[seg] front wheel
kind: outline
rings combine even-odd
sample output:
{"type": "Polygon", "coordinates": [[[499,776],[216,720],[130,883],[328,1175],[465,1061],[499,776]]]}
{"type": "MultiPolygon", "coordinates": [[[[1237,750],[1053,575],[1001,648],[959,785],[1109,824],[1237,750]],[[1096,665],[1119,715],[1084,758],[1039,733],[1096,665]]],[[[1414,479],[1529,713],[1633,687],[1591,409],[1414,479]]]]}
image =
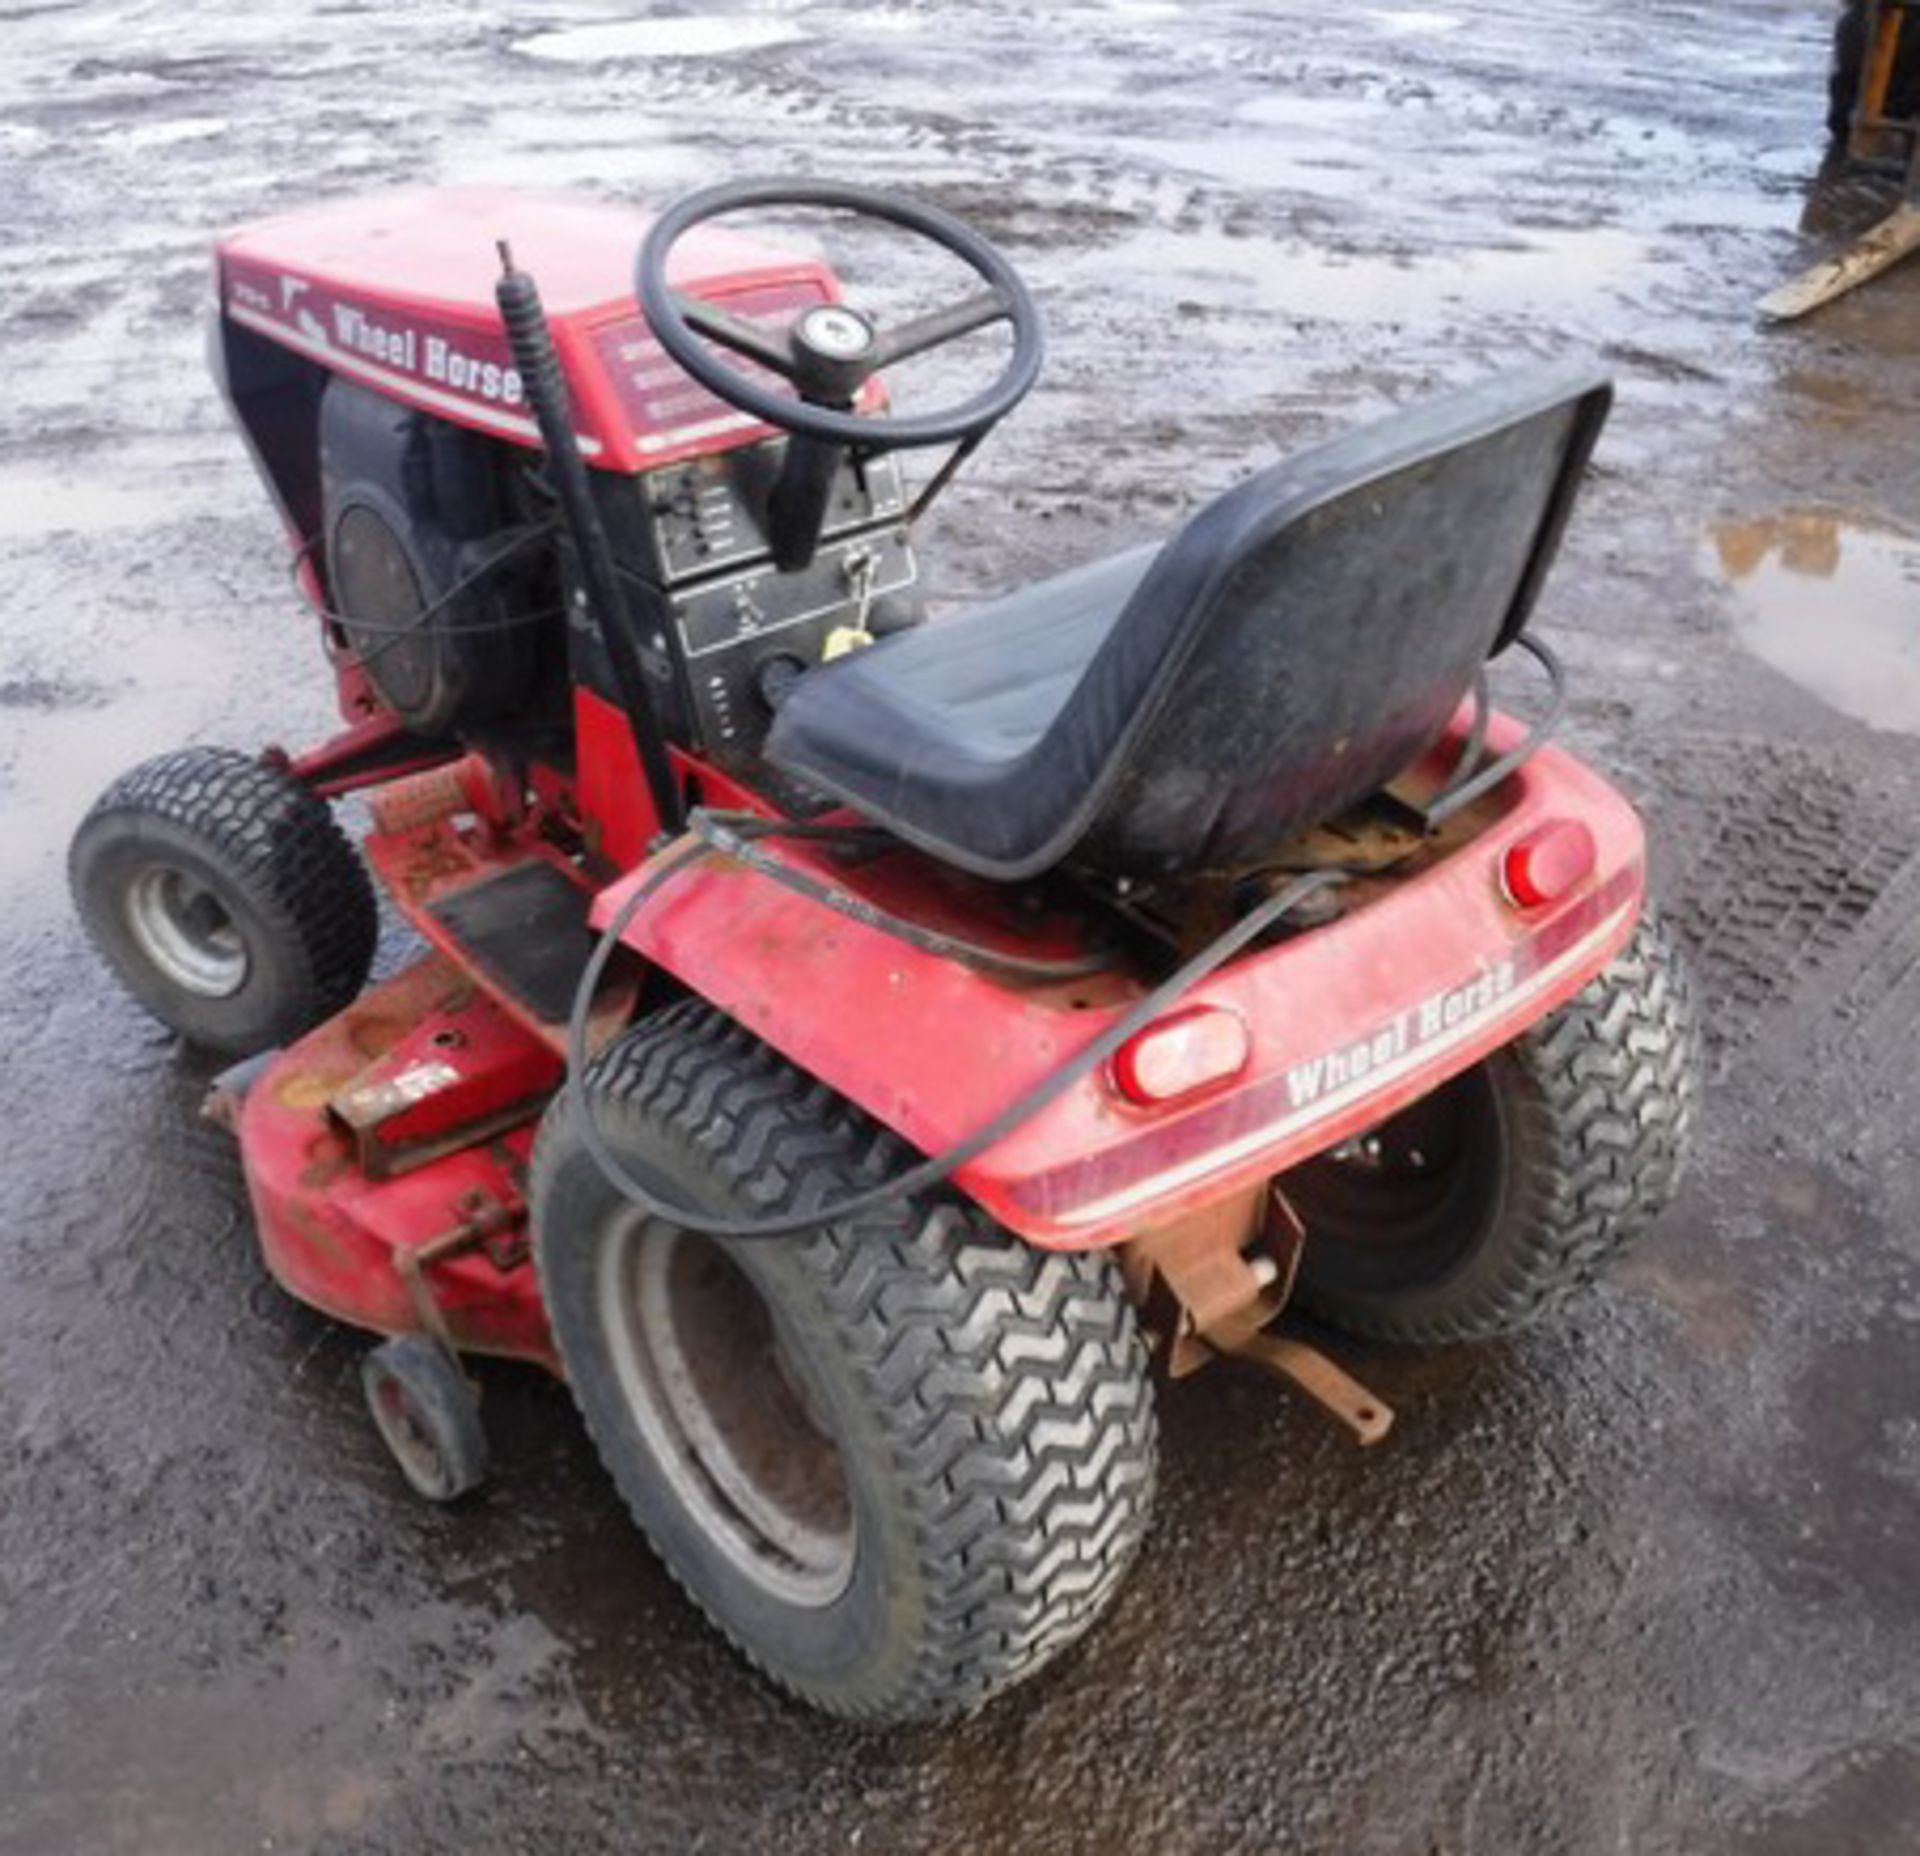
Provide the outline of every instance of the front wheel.
{"type": "MultiPolygon", "coordinates": [[[[888,1723],[961,1712],[1034,1671],[1087,1627],[1114,1594],[1146,1527],[1155,1472],[1155,1420],[1143,1346],[1115,1267],[1104,1257],[1045,1254],[1016,1243],[961,1204],[902,1204],[782,1241],[716,1241],[650,1218],[623,1199],[598,1171],[565,1096],[548,1112],[530,1180],[536,1255],[554,1335],[574,1396],[603,1461],[669,1570],[745,1654],[798,1696],[829,1713],[888,1723]]],[[[688,1002],[648,1020],[610,1047],[588,1072],[598,1122],[624,1163],[664,1197],[725,1218],[764,1217],[841,1198],[884,1177],[901,1158],[894,1140],[710,1007],[688,1002]]]]}
{"type": "Polygon", "coordinates": [[[352,1002],[367,978],[377,939],[377,908],[367,872],[326,805],[290,775],[228,750],[197,746],[157,757],[121,776],[98,800],[76,832],[68,859],[76,910],[97,949],[135,1000],[188,1041],[225,1054],[247,1057],[289,1041],[352,1002]]]}
{"type": "Polygon", "coordinates": [[[1623,951],[1567,1005],[1479,1064],[1368,1133],[1286,1175],[1282,1183],[1307,1227],[1296,1289],[1302,1306],[1335,1326],[1370,1337],[1413,1342],[1482,1340],[1524,1328],[1552,1308],[1651,1225],[1677,1190],[1689,1146],[1698,1065],[1697,1032],[1686,970],[1658,920],[1648,912],[1623,951]]]}

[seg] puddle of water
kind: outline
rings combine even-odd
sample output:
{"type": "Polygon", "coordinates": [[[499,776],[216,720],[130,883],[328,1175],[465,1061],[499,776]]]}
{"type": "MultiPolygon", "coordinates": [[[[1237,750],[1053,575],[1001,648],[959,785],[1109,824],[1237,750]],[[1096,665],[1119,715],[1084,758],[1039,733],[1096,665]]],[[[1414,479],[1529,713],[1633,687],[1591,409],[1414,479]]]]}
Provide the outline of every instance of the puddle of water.
{"type": "Polygon", "coordinates": [[[1404,37],[1441,35],[1458,30],[1465,23],[1460,15],[1439,11],[1411,9],[1372,10],[1367,17],[1388,36],[1404,37]]]}
{"type": "Polygon", "coordinates": [[[1755,655],[1832,706],[1878,729],[1920,734],[1920,540],[1821,511],[1797,511],[1760,519],[1720,522],[1710,530],[1707,567],[1733,591],[1736,635],[1755,655]]]}
{"type": "Polygon", "coordinates": [[[596,24],[538,34],[521,41],[515,49],[527,55],[557,62],[586,63],[668,57],[696,57],[721,55],[801,40],[808,36],[798,25],[780,19],[713,15],[687,15],[596,24]]]}
{"type": "Polygon", "coordinates": [[[132,151],[164,148],[187,142],[223,136],[232,128],[229,119],[222,117],[189,117],[163,122],[130,125],[107,132],[100,139],[108,144],[132,151]]]}
{"type": "Polygon", "coordinates": [[[1207,232],[1143,234],[1087,261],[1114,288],[1137,291],[1142,278],[1170,278],[1181,295],[1254,306],[1289,316],[1353,324],[1394,322],[1463,307],[1477,314],[1574,311],[1646,263],[1647,241],[1622,229],[1602,227],[1580,230],[1537,229],[1510,247],[1401,256],[1375,253],[1346,253],[1207,232]]]}

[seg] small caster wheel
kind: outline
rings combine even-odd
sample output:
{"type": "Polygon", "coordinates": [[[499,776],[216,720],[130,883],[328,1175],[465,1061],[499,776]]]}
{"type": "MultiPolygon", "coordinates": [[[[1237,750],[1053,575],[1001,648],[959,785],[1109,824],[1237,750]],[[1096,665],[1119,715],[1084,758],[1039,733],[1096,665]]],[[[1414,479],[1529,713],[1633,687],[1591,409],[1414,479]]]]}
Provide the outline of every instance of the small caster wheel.
{"type": "Polygon", "coordinates": [[[375,1424],[410,1486],[429,1500],[449,1503],[478,1486],[486,1477],[488,1452],[475,1391],[455,1357],[438,1342],[422,1334],[409,1334],[387,1340],[367,1354],[362,1366],[362,1385],[375,1424]]]}

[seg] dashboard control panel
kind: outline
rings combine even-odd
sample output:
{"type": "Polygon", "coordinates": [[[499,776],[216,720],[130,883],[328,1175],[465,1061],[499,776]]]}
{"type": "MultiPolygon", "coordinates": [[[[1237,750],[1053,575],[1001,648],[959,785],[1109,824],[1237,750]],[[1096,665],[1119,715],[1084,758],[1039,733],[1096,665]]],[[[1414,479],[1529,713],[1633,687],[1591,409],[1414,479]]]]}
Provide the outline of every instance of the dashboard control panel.
{"type": "Polygon", "coordinates": [[[783,573],[768,555],[764,511],[783,456],[783,445],[773,442],[697,458],[649,473],[640,479],[652,563],[677,633],[691,723],[708,751],[749,756],[756,752],[772,717],[772,703],[795,675],[819,663],[831,634],[844,628],[889,629],[916,616],[916,569],[905,526],[906,500],[897,464],[891,456],[843,461],[832,490],[821,545],[806,568],[783,573]]]}

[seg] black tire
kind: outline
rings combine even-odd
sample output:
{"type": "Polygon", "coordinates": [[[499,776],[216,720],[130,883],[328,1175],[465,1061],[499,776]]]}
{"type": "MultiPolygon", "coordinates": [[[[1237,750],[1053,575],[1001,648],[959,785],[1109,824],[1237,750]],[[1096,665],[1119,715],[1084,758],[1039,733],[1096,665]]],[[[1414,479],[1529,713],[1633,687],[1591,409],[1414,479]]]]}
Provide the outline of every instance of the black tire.
{"type": "MultiPolygon", "coordinates": [[[[1827,124],[1830,137],[1843,145],[1850,137],[1852,113],[1867,53],[1867,0],[1844,0],[1835,23],[1829,86],[1827,124]]],[[[1885,107],[1889,117],[1908,120],[1920,114],[1920,21],[1904,20],[1885,107]]]]}
{"type": "Polygon", "coordinates": [[[1335,1156],[1322,1157],[1282,1181],[1308,1229],[1295,1291],[1303,1307],[1331,1324],[1368,1337],[1421,1343],[1481,1340],[1511,1333],[1539,1319],[1648,1228],[1671,1200],[1685,1167],[1697,1088],[1698,1036],[1685,967],[1657,920],[1648,913],[1621,954],[1568,1004],[1518,1039],[1335,1156]]]}
{"type": "Polygon", "coordinates": [[[103,794],[79,827],[69,853],[69,876],[77,911],[97,950],[134,998],[184,1039],[218,1052],[245,1057],[287,1042],[349,1004],[366,982],[378,932],[376,901],[366,870],[324,803],[289,775],[227,750],[197,746],[158,757],[124,774],[103,794]]]}
{"type": "MultiPolygon", "coordinates": [[[[1156,1471],[1156,1423],[1143,1345],[1115,1266],[1105,1256],[1048,1254],[1013,1241],[969,1207],[903,1205],[785,1240],[737,1243],[694,1238],[634,1211],[599,1173],[564,1098],[550,1110],[535,1151],[530,1190],[538,1267],[558,1349],[597,1451],[667,1567],[727,1636],[774,1680],[822,1711],[881,1723],[934,1718],[969,1709],[1033,1672],[1084,1631],[1114,1595],[1146,1529],[1156,1471]]],[[[661,1192],[722,1216],[765,1216],[833,1200],[886,1177],[905,1157],[895,1139],[705,1004],[685,1001],[625,1034],[589,1072],[599,1121],[622,1160],[661,1192]]]]}
{"type": "Polygon", "coordinates": [[[385,1341],[367,1354],[362,1364],[362,1388],[376,1428],[412,1489],[430,1501],[449,1503],[479,1486],[487,1474],[488,1450],[476,1393],[457,1360],[438,1342],[422,1334],[406,1334],[385,1341]]]}

